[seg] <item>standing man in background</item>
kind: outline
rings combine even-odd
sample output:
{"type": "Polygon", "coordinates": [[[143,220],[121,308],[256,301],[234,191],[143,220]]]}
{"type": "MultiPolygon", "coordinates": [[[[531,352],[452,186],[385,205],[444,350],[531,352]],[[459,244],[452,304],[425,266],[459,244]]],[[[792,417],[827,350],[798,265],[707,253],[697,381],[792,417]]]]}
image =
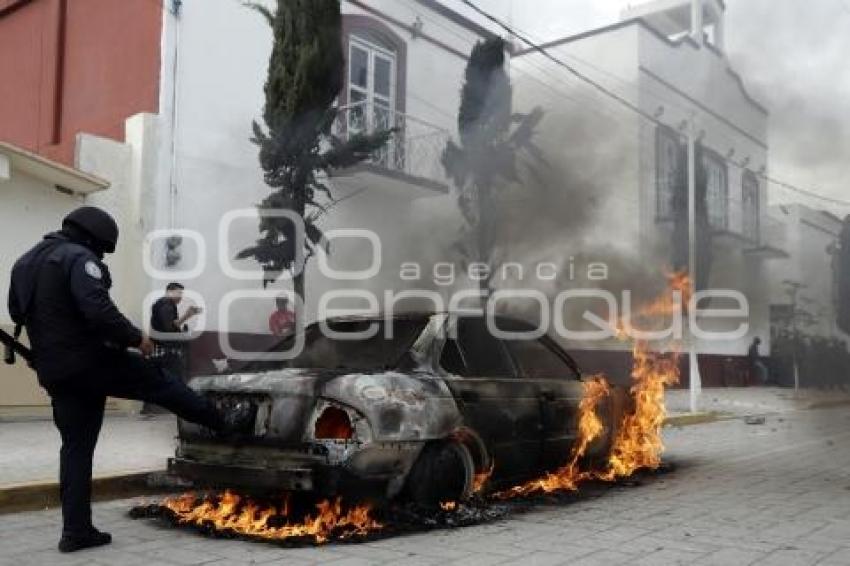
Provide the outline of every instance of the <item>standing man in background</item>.
{"type": "Polygon", "coordinates": [[[755,336],[749,348],[747,356],[751,380],[758,385],[766,385],[768,381],[768,370],[766,366],[761,360],[759,349],[761,342],[760,336],[755,336]]]}
{"type": "Polygon", "coordinates": [[[194,305],[190,306],[182,316],[178,314],[178,305],[182,302],[184,286],[177,282],[171,282],[166,287],[166,294],[155,302],[152,307],[150,323],[151,328],[154,332],[154,342],[156,346],[154,356],[163,368],[171,372],[185,381],[187,376],[186,365],[186,351],[185,344],[180,335],[188,331],[186,324],[191,318],[201,313],[201,308],[194,305]]]}
{"type": "MultiPolygon", "coordinates": [[[[171,282],[166,287],[166,294],[155,302],[152,307],[151,318],[151,330],[161,334],[175,334],[182,333],[188,330],[185,324],[193,317],[201,313],[201,308],[196,306],[190,306],[181,317],[178,312],[178,307],[183,297],[184,286],[177,282],[171,282]]],[[[158,342],[167,343],[168,339],[158,338],[158,342]]]]}
{"type": "MultiPolygon", "coordinates": [[[[183,298],[184,286],[177,282],[171,282],[166,287],[165,295],[154,303],[151,310],[150,326],[152,331],[155,348],[152,358],[160,367],[178,377],[185,382],[188,376],[187,360],[188,356],[186,344],[181,335],[185,334],[188,330],[186,323],[193,317],[201,312],[200,307],[191,305],[183,315],[179,315],[178,308],[183,298]]],[[[162,412],[149,404],[145,404],[141,413],[148,414],[162,412]]]]}

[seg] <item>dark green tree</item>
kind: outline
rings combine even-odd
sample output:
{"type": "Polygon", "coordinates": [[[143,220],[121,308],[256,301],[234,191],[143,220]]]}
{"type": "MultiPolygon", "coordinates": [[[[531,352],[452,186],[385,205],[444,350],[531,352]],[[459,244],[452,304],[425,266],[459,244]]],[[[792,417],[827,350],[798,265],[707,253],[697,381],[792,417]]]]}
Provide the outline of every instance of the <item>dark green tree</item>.
{"type": "Polygon", "coordinates": [[[327,247],[317,221],[334,201],[327,179],[334,170],[349,167],[369,158],[389,141],[392,131],[353,134],[344,139],[333,134],[333,125],[339,114],[335,104],[343,85],[344,61],[341,39],[340,0],[277,0],[275,11],[254,3],[245,4],[264,16],[272,29],[273,43],[264,90],[265,100],[262,125],[254,120],[252,141],[259,146],[259,161],[271,193],[257,205],[260,212],[259,237],[254,245],[238,252],[237,259],[252,258],[262,265],[265,275],[264,284],[275,281],[286,271],[294,273],[294,291],[304,300],[304,266],[320,245],[327,247]],[[305,230],[303,250],[296,250],[296,228],[290,220],[263,214],[275,208],[291,211],[303,219],[305,230]]]}
{"type": "MultiPolygon", "coordinates": [[[[505,67],[505,42],[498,37],[475,44],[465,71],[465,81],[462,88],[458,122],[460,144],[449,141],[442,155],[442,164],[457,189],[458,204],[465,222],[457,248],[467,263],[474,262],[488,265],[492,274],[500,218],[497,191],[508,183],[519,183],[517,156],[524,151],[540,160],[540,155],[533,143],[534,130],[544,114],[538,107],[528,114],[512,113],[512,88],[505,67]]],[[[480,289],[485,292],[491,291],[491,276],[480,280],[480,289]]]]}

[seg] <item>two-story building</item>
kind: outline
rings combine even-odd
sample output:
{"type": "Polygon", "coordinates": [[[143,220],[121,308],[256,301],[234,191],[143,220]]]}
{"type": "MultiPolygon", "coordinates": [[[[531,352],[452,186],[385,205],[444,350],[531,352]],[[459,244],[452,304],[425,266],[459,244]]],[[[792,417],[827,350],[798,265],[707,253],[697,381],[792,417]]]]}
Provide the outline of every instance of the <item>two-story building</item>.
{"type": "MultiPolygon", "coordinates": [[[[769,350],[769,295],[764,288],[770,259],[784,256],[778,227],[766,210],[767,194],[763,179],[768,167],[768,111],[748,93],[743,79],[733,69],[724,51],[724,4],[722,0],[656,0],[624,10],[621,22],[542,45],[558,63],[533,48],[520,49],[512,58],[517,104],[521,110],[541,104],[546,113],[539,142],[556,172],[551,177],[562,180],[561,190],[574,199],[561,230],[563,247],[581,248],[589,260],[609,263],[612,279],[598,284],[611,290],[658,288],[675,245],[681,245],[673,231],[675,191],[688,189],[678,175],[688,169],[686,143],[691,135],[702,149],[696,157],[705,176],[705,204],[710,230],[710,261],[704,247],[696,266],[709,272],[706,288],[739,290],[747,298],[749,332],[740,339],[700,341],[697,345],[704,384],[719,385],[733,381],[726,377],[735,372],[753,336],[761,336],[769,350]],[[577,77],[567,66],[590,81],[577,77]]],[[[625,368],[624,345],[613,342],[574,345],[595,366],[625,368]]],[[[702,321],[705,329],[727,329],[730,321],[702,321]]]]}
{"type": "MultiPolygon", "coordinates": [[[[255,205],[267,194],[250,125],[262,116],[263,89],[272,42],[271,30],[259,14],[232,0],[94,0],[83,3],[64,0],[2,0],[0,6],[0,138],[107,180],[111,189],[82,199],[110,210],[118,219],[123,233],[115,262],[116,296],[124,310],[140,325],[146,324],[148,307],[171,279],[186,285],[188,301],[205,307],[194,328],[205,331],[192,348],[202,359],[219,355],[217,336],[220,330],[247,337],[269,333],[268,320],[275,307],[274,294],[291,287],[286,281],[264,288],[255,263],[234,260],[235,254],[258,236],[255,205]],[[235,298],[230,308],[220,309],[222,298],[255,292],[263,296],[235,298]]],[[[328,179],[334,199],[321,222],[323,229],[369,229],[378,235],[380,250],[361,238],[334,239],[330,263],[336,269],[362,269],[378,264],[368,281],[342,281],[320,275],[313,260],[308,267],[307,320],[316,318],[318,296],[337,287],[366,287],[376,296],[417,282],[400,282],[400,264],[440,260],[431,243],[444,227],[431,219],[432,205],[417,206],[416,200],[450,192],[439,158],[449,138],[455,135],[463,74],[472,46],[492,33],[434,0],[343,0],[343,44],[346,66],[336,135],[387,127],[396,129],[392,140],[377,159],[328,179]]],[[[22,237],[9,256],[21,254],[31,243],[22,237]]],[[[59,218],[44,209],[46,225],[58,224],[59,218]]],[[[446,216],[456,215],[449,199],[445,199],[446,216]]]]}

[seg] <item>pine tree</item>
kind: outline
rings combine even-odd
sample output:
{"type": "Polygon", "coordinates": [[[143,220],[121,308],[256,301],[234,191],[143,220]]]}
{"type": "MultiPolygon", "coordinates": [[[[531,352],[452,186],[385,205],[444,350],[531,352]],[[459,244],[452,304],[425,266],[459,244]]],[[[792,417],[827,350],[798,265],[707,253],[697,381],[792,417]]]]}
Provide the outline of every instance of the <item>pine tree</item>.
{"type": "MultiPolygon", "coordinates": [[[[512,113],[512,89],[505,68],[505,42],[499,38],[491,38],[474,46],[466,68],[458,119],[460,146],[450,141],[442,154],[442,164],[457,190],[458,205],[465,221],[465,227],[456,247],[467,261],[487,264],[491,273],[499,220],[499,213],[495,194],[500,182],[518,182],[517,157],[520,151],[525,150],[534,155],[538,154],[532,142],[534,131],[542,116],[542,111],[538,107],[528,114],[512,113]]],[[[490,276],[480,280],[480,289],[486,293],[490,291],[490,276]]]]}
{"type": "Polygon", "coordinates": [[[257,205],[260,212],[259,237],[254,245],[239,252],[237,259],[254,258],[262,267],[265,274],[264,284],[275,281],[286,271],[293,272],[295,293],[304,300],[304,267],[320,246],[327,247],[317,221],[334,201],[327,178],[333,170],[352,166],[369,158],[389,141],[392,130],[352,135],[344,140],[332,135],[332,127],[339,113],[334,105],[343,86],[344,60],[341,39],[341,17],[339,0],[278,0],[274,12],[260,4],[246,4],[265,18],[273,32],[273,43],[264,90],[263,126],[254,120],[252,141],[259,146],[259,161],[271,193],[257,205]],[[304,220],[305,233],[303,255],[296,253],[295,227],[288,219],[264,216],[263,212],[276,209],[292,211],[304,220]]]}

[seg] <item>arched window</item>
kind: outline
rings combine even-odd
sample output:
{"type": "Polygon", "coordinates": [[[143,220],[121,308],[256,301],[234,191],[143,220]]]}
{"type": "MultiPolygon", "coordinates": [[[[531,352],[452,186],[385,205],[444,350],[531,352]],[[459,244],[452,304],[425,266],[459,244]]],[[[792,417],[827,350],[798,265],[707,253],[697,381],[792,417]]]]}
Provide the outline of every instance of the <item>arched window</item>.
{"type": "Polygon", "coordinates": [[[388,26],[379,20],[367,16],[350,14],[343,16],[343,47],[347,63],[340,106],[345,108],[344,126],[348,134],[395,128],[399,129],[394,146],[386,148],[376,157],[376,161],[385,165],[400,164],[403,160],[403,153],[397,142],[403,138],[406,89],[406,63],[407,47],[405,41],[388,26]]]}

